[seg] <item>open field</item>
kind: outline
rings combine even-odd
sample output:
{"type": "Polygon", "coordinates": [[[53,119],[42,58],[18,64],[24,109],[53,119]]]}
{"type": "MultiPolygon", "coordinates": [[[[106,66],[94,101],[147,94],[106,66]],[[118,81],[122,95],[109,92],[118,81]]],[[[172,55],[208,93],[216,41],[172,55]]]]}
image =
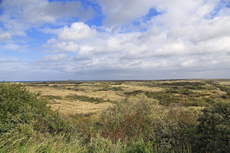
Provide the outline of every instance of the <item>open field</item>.
{"type": "Polygon", "coordinates": [[[230,97],[229,92],[225,89],[220,88],[220,86],[226,86],[230,85],[230,80],[225,79],[223,80],[176,80],[154,81],[84,81],[76,81],[44,82],[24,83],[26,86],[26,88],[35,93],[40,97],[47,99],[49,103],[53,110],[59,109],[59,111],[62,115],[69,116],[73,116],[77,114],[100,113],[100,111],[104,109],[113,104],[113,102],[120,101],[129,98],[133,97],[137,100],[142,98],[144,96],[149,99],[154,99],[158,100],[159,104],[166,105],[173,103],[180,103],[184,105],[189,107],[198,109],[203,107],[209,104],[211,98],[220,98],[229,99],[230,97]]]}

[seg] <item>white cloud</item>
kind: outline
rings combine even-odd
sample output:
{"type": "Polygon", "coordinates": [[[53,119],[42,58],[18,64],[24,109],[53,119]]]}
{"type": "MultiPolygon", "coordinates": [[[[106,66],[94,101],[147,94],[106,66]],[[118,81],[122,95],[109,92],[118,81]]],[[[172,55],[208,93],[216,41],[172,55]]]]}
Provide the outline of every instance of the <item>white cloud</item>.
{"type": "Polygon", "coordinates": [[[59,42],[61,43],[57,43],[56,46],[57,50],[61,52],[64,52],[62,51],[67,52],[76,52],[78,49],[78,44],[77,44],[73,42],[59,42]]]}
{"type": "Polygon", "coordinates": [[[196,64],[197,61],[193,60],[186,60],[182,62],[182,66],[187,67],[195,66],[193,65],[196,64]]]}
{"type": "Polygon", "coordinates": [[[13,38],[11,38],[11,34],[9,33],[2,33],[4,34],[0,34],[0,41],[9,41],[13,38]]]}
{"type": "MultiPolygon", "coordinates": [[[[29,63],[23,60],[21,60],[17,58],[12,57],[10,58],[0,58],[0,63],[1,67],[0,68],[0,72],[4,73],[5,72],[10,72],[15,71],[28,69],[27,68],[30,66],[25,63],[29,63]]],[[[5,78],[4,80],[6,80],[5,78]]]]}
{"type": "Polygon", "coordinates": [[[91,28],[87,25],[82,22],[74,22],[76,23],[72,23],[70,27],[68,27],[66,26],[58,30],[58,39],[53,38],[48,40],[47,43],[42,46],[46,48],[50,48],[55,52],[77,52],[79,49],[80,51],[78,52],[85,52],[93,49],[90,47],[85,47],[88,45],[79,46],[78,44],[83,41],[85,42],[89,42],[89,39],[96,37],[97,33],[96,30],[91,28]],[[86,49],[87,48],[89,49],[86,49]]]}
{"type": "Polygon", "coordinates": [[[54,38],[50,39],[47,42],[47,44],[43,44],[42,47],[43,48],[51,49],[52,52],[76,52],[78,49],[79,48],[77,43],[72,41],[59,41],[54,38]]]}
{"type": "Polygon", "coordinates": [[[91,6],[85,9],[79,1],[54,2],[50,2],[47,0],[22,0],[18,1],[12,0],[4,0],[2,3],[1,7],[4,8],[4,16],[8,16],[8,20],[11,17],[15,17],[25,23],[31,23],[35,24],[40,25],[44,23],[53,23],[58,19],[64,17],[78,17],[84,20],[91,17],[93,11],[91,7],[91,6]]]}
{"type": "Polygon", "coordinates": [[[72,57],[70,55],[64,54],[61,54],[57,55],[47,55],[42,58],[38,59],[40,61],[68,61],[72,60],[72,57]]]}
{"type": "MultiPolygon", "coordinates": [[[[154,1],[146,0],[142,1],[136,0],[116,0],[112,1],[104,0],[98,0],[102,10],[103,15],[106,16],[102,27],[90,26],[80,21],[72,23],[71,26],[65,26],[53,29],[48,27],[40,29],[44,33],[51,34],[50,39],[43,46],[51,54],[43,57],[38,60],[39,65],[45,69],[52,69],[63,72],[74,73],[93,73],[97,72],[108,73],[115,76],[137,76],[142,77],[142,75],[151,76],[154,74],[158,76],[164,76],[186,77],[195,75],[199,76],[214,73],[218,76],[216,72],[230,69],[230,33],[229,29],[230,25],[230,8],[224,7],[219,7],[220,0],[202,0],[198,1],[194,0],[188,0],[184,1],[178,0],[158,0],[154,1]],[[150,17],[147,21],[143,18],[152,7],[162,14],[150,17]],[[134,29],[129,25],[135,20],[141,21],[140,25],[146,30],[134,29]],[[66,52],[72,52],[70,57],[66,52]],[[56,56],[55,52],[61,53],[56,56]]],[[[22,21],[29,24],[28,26],[23,28],[24,23],[19,26],[23,36],[23,31],[30,28],[30,24],[55,23],[62,15],[71,16],[74,11],[67,11],[73,9],[71,4],[75,4],[78,9],[82,5],[78,2],[72,1],[64,4],[62,12],[57,12],[61,6],[61,3],[43,1],[37,5],[25,6],[27,14],[21,13],[22,21]],[[31,17],[26,18],[31,11],[31,17]],[[38,17],[34,17],[36,13],[38,17]]],[[[2,47],[13,50],[17,50],[20,46],[9,44],[2,47]]],[[[2,32],[1,34],[8,33],[11,35],[0,35],[0,39],[13,37],[12,30],[9,32],[2,32]]],[[[9,24],[7,25],[11,30],[13,24],[9,24]]],[[[229,72],[225,72],[225,76],[230,75],[229,72]]],[[[11,21],[16,24],[16,19],[11,21]]],[[[34,4],[39,1],[33,1],[34,4]]],[[[3,20],[8,18],[4,16],[3,20]]]]}
{"type": "Polygon", "coordinates": [[[87,25],[82,22],[76,22],[70,25],[72,26],[70,27],[65,26],[62,30],[61,29],[58,35],[58,38],[63,41],[80,41],[87,38],[94,37],[96,34],[96,30],[92,29],[87,25]]]}
{"type": "Polygon", "coordinates": [[[57,40],[54,38],[50,39],[47,41],[47,44],[54,44],[57,40]]]}
{"type": "Polygon", "coordinates": [[[125,70],[146,70],[150,69],[154,71],[159,69],[172,70],[185,70],[185,68],[192,68],[194,72],[200,70],[200,68],[206,69],[205,65],[210,69],[214,66],[226,64],[226,56],[220,58],[216,58],[224,55],[228,55],[230,48],[230,34],[228,29],[230,16],[215,16],[212,18],[206,18],[206,16],[212,12],[217,2],[213,1],[206,3],[202,1],[197,2],[192,0],[185,2],[179,1],[166,3],[165,6],[163,2],[157,1],[154,5],[157,9],[163,12],[162,14],[154,17],[147,24],[148,29],[146,31],[123,33],[109,33],[96,31],[83,23],[75,23],[70,27],[61,28],[58,37],[56,45],[59,43],[74,42],[78,44],[77,54],[74,61],[71,64],[76,63],[77,67],[68,68],[68,71],[74,72],[96,70],[100,71],[107,70],[112,70],[116,71],[125,70]],[[208,56],[210,59],[205,61],[201,58],[208,56]],[[84,29],[82,34],[79,29],[84,29]],[[160,25],[156,23],[162,23],[160,25]],[[214,54],[216,56],[210,56],[214,54]]]}
{"type": "MultiPolygon", "coordinates": [[[[44,27],[39,27],[45,24],[49,24],[55,26],[65,25],[72,20],[73,17],[80,19],[82,21],[92,18],[93,10],[91,6],[83,7],[81,2],[77,1],[73,1],[59,2],[55,1],[50,3],[48,0],[3,0],[0,8],[2,11],[1,16],[0,14],[1,33],[8,33],[4,37],[10,39],[17,37],[17,39],[27,39],[27,33],[28,31],[37,29],[42,32],[46,34],[57,34],[58,30],[56,30],[46,26],[44,27]]],[[[0,36],[0,40],[2,40],[3,36],[0,36]]]]}
{"type": "Polygon", "coordinates": [[[53,29],[48,27],[44,27],[46,28],[42,28],[38,30],[45,34],[48,34],[57,35],[60,30],[61,29],[53,29]]]}
{"type": "Polygon", "coordinates": [[[54,2],[38,3],[41,5],[30,5],[28,6],[23,14],[22,18],[25,22],[34,23],[39,25],[45,23],[53,23],[59,18],[68,16],[69,17],[78,17],[82,20],[83,19],[84,20],[91,17],[91,15],[93,12],[92,8],[90,6],[86,9],[83,7],[79,1],[68,1],[64,2],[54,2]]]}
{"type": "Polygon", "coordinates": [[[12,51],[16,51],[21,47],[15,44],[9,43],[11,44],[2,45],[1,47],[3,52],[5,50],[9,51],[14,50],[12,51]]]}
{"type": "Polygon", "coordinates": [[[149,11],[149,9],[153,7],[155,2],[150,0],[141,0],[143,1],[137,0],[115,0],[111,1],[105,0],[98,0],[98,1],[102,8],[103,13],[106,15],[105,24],[111,26],[115,24],[126,24],[133,21],[133,20],[137,19],[142,16],[146,15],[149,11]]]}

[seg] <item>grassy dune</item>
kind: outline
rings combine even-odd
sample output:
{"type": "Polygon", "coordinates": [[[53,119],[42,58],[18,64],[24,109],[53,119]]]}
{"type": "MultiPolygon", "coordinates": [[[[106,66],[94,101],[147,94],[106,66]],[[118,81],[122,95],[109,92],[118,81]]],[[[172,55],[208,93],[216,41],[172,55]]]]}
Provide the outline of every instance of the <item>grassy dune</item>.
{"type": "Polygon", "coordinates": [[[199,116],[205,114],[202,110],[205,108],[212,108],[217,102],[230,102],[230,80],[166,80],[162,81],[90,81],[86,82],[78,81],[44,82],[25,83],[20,85],[9,83],[2,83],[1,90],[3,105],[7,109],[9,101],[14,101],[15,97],[11,98],[18,92],[26,91],[30,96],[24,94],[24,99],[28,99],[38,103],[42,102],[46,105],[39,106],[31,104],[19,107],[19,111],[14,110],[3,113],[4,123],[11,128],[9,130],[5,127],[1,127],[0,152],[71,152],[196,152],[203,147],[197,149],[192,144],[196,142],[200,138],[197,129],[200,125],[199,116]],[[16,111],[17,119],[9,114],[16,111]],[[28,111],[32,109],[42,111],[28,111]],[[16,93],[13,95],[4,93],[9,93],[16,93]],[[44,111],[43,115],[38,113],[44,111]]]}
{"type": "Polygon", "coordinates": [[[47,99],[49,103],[53,110],[57,110],[58,109],[61,114],[67,116],[72,116],[75,114],[86,114],[96,112],[100,113],[101,111],[117,101],[121,101],[130,97],[135,97],[135,99],[141,99],[140,95],[144,95],[148,99],[157,99],[161,103],[167,105],[171,103],[180,103],[186,106],[190,106],[198,109],[203,107],[209,104],[210,98],[219,98],[227,96],[228,97],[224,99],[229,99],[226,91],[222,90],[217,86],[222,85],[224,86],[229,84],[230,80],[179,80],[175,81],[102,81],[94,82],[96,81],[88,82],[69,81],[57,82],[45,82],[25,83],[27,89],[35,93],[40,97],[47,99]]]}

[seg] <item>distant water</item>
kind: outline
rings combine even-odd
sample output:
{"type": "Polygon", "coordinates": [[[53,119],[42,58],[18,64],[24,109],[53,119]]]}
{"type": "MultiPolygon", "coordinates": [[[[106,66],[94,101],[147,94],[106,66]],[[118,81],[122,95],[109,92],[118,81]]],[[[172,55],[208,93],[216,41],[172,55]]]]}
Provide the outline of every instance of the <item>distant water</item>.
{"type": "MultiPolygon", "coordinates": [[[[59,81],[122,81],[120,80],[42,80],[38,81],[4,81],[7,82],[19,82],[23,83],[36,82],[52,82],[56,81],[54,82],[59,81]]],[[[1,80],[0,82],[1,84],[1,80]]]]}
{"type": "MultiPolygon", "coordinates": [[[[36,82],[47,82],[60,81],[70,81],[68,80],[44,80],[46,81],[42,80],[40,81],[4,81],[7,82],[19,82],[23,83],[36,82]]],[[[93,80],[70,80],[73,81],[95,81],[93,80]]]]}
{"type": "Polygon", "coordinates": [[[36,82],[49,82],[47,81],[4,81],[7,82],[19,82],[23,83],[36,82]]]}

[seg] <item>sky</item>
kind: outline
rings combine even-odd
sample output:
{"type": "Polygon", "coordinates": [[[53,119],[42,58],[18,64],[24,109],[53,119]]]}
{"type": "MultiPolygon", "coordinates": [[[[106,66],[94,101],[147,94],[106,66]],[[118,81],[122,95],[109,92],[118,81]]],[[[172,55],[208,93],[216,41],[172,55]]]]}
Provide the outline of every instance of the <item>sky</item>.
{"type": "Polygon", "coordinates": [[[175,79],[216,78],[230,78],[230,0],[0,0],[0,81],[29,81],[52,80],[150,80],[175,79]]]}

